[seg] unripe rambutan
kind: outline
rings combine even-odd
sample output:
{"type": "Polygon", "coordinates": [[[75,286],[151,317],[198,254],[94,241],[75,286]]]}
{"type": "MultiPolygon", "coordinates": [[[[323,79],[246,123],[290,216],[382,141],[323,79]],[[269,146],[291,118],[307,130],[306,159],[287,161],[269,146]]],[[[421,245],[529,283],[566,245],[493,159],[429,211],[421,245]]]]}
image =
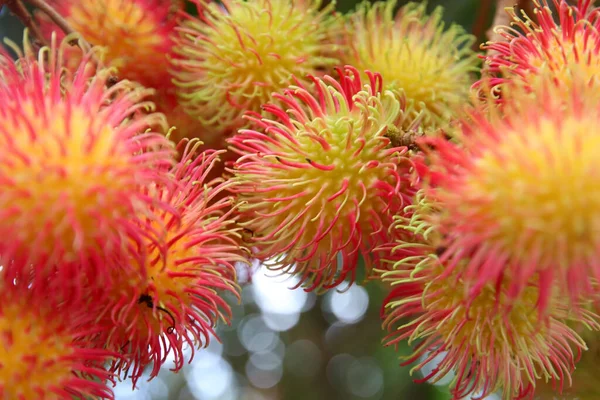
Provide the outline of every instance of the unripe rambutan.
{"type": "Polygon", "coordinates": [[[231,132],[241,126],[243,113],[248,110],[260,113],[263,104],[269,101],[271,94],[289,86],[292,74],[303,79],[309,74],[316,74],[319,68],[330,68],[338,61],[325,55],[333,45],[326,42],[332,22],[333,2],[320,11],[321,0],[259,0],[255,1],[227,0],[220,3],[214,1],[194,0],[198,7],[199,19],[190,18],[180,24],[176,50],[178,57],[173,60],[174,68],[173,75],[183,103],[190,114],[195,117],[206,127],[221,132],[231,132]]]}
{"type": "Polygon", "coordinates": [[[438,217],[445,248],[441,260],[450,274],[467,254],[471,260],[462,268],[461,276],[474,292],[491,282],[506,279],[511,283],[507,294],[516,298],[534,276],[539,276],[539,309],[544,312],[552,288],[556,287],[573,300],[597,295],[592,283],[600,277],[600,196],[600,182],[595,175],[600,166],[600,136],[596,134],[600,119],[600,104],[586,101],[587,88],[573,88],[569,98],[561,96],[562,88],[548,84],[534,95],[529,95],[527,87],[505,86],[504,91],[510,99],[500,108],[491,101],[472,110],[462,123],[461,146],[439,138],[430,140],[437,150],[431,154],[431,175],[435,182],[428,194],[441,204],[442,210],[438,217]]]}
{"type": "MultiPolygon", "coordinates": [[[[0,227],[0,255],[3,262],[19,258],[26,265],[33,263],[38,267],[37,274],[42,274],[44,267],[61,264],[60,272],[65,282],[76,282],[81,275],[92,273],[87,277],[103,285],[110,274],[106,267],[107,260],[131,251],[146,229],[130,216],[143,214],[150,205],[161,208],[160,202],[150,198],[140,189],[151,183],[166,181],[167,175],[162,172],[174,163],[174,147],[162,135],[143,131],[145,126],[163,123],[161,114],[151,114],[137,117],[135,111],[151,105],[143,99],[148,93],[142,90],[128,90],[126,81],[107,89],[106,74],[99,73],[90,80],[86,71],[88,60],[84,59],[74,76],[62,67],[62,49],[67,43],[40,50],[39,61],[28,45],[15,64],[5,52],[0,53],[0,215],[3,222],[0,227]]],[[[139,253],[140,263],[144,255],[139,253]]]]}
{"type": "Polygon", "coordinates": [[[410,111],[391,91],[382,91],[381,76],[367,72],[370,82],[363,86],[358,70],[348,67],[340,75],[339,81],[327,76],[322,79],[313,78],[315,96],[302,86],[292,86],[273,98],[280,104],[267,104],[263,109],[274,118],[247,115],[256,130],[244,129],[231,139],[232,150],[241,155],[232,170],[235,185],[230,189],[237,194],[241,223],[251,236],[251,246],[270,268],[300,275],[308,290],[334,287],[347,278],[354,280],[359,255],[364,257],[368,271],[372,263],[372,250],[385,238],[393,215],[411,200],[415,175],[407,147],[393,147],[386,135],[390,131],[397,131],[410,111]]]}
{"type": "Polygon", "coordinates": [[[552,0],[558,11],[555,17],[547,0],[534,0],[535,21],[525,14],[517,15],[513,9],[506,9],[510,15],[512,27],[496,27],[503,40],[484,44],[482,48],[488,50],[485,60],[488,72],[495,76],[492,80],[494,86],[509,80],[517,79],[530,86],[535,87],[537,83],[537,76],[546,75],[558,84],[571,87],[575,72],[581,75],[586,84],[597,85],[600,69],[600,10],[596,8],[591,0],[578,0],[576,6],[569,5],[566,0],[552,0]]]}
{"type": "MultiPolygon", "coordinates": [[[[75,30],[94,46],[99,46],[99,56],[107,66],[116,68],[119,78],[134,80],[148,87],[158,88],[164,86],[170,86],[170,78],[168,73],[169,63],[168,57],[171,53],[173,45],[172,37],[177,21],[178,11],[182,9],[182,3],[163,0],[52,0],[48,1],[62,14],[75,30]]],[[[37,14],[46,32],[55,31],[60,34],[60,30],[42,14],[37,14]]]]}
{"type": "Polygon", "coordinates": [[[231,316],[230,305],[221,297],[225,292],[238,296],[234,263],[246,262],[237,231],[231,218],[232,210],[228,208],[231,201],[229,197],[213,201],[230,184],[221,180],[206,181],[206,177],[217,160],[219,152],[208,150],[197,155],[195,150],[202,144],[194,140],[183,152],[183,158],[171,171],[178,186],[172,187],[156,186],[150,189],[154,196],[169,204],[173,211],[153,210],[155,214],[150,220],[156,239],[144,241],[149,256],[141,267],[143,274],[120,273],[109,290],[108,301],[89,312],[98,313],[97,324],[105,329],[91,340],[99,347],[105,346],[124,355],[124,360],[117,360],[112,370],[129,374],[135,384],[147,365],[153,365],[150,377],[156,376],[168,353],[172,352],[176,371],[184,365],[183,347],[187,344],[192,348],[207,344],[219,318],[227,321],[231,316]]]}
{"type": "Polygon", "coordinates": [[[422,128],[428,129],[447,124],[457,109],[467,101],[470,85],[472,80],[471,73],[477,70],[477,57],[470,47],[475,40],[458,25],[451,25],[448,29],[444,29],[441,6],[437,8],[428,16],[425,3],[409,3],[401,7],[394,16],[397,0],[388,0],[374,3],[364,2],[348,18],[341,59],[343,63],[352,65],[361,70],[377,71],[381,74],[385,83],[385,89],[402,90],[408,102],[414,106],[413,119],[407,119],[408,124],[422,112],[422,128]]]}
{"type": "Polygon", "coordinates": [[[91,332],[82,330],[82,326],[89,323],[93,317],[80,309],[67,309],[49,292],[43,292],[43,288],[32,287],[27,281],[16,281],[3,278],[0,287],[3,299],[0,303],[0,399],[35,399],[54,400],[74,398],[93,398],[114,399],[113,393],[106,385],[107,380],[112,380],[112,376],[102,365],[114,356],[106,350],[88,348],[86,341],[81,341],[80,337],[91,332]]]}
{"type": "MultiPolygon", "coordinates": [[[[437,382],[450,373],[455,373],[450,385],[453,400],[468,398],[482,399],[497,391],[504,400],[532,398],[537,380],[552,381],[558,391],[562,390],[563,382],[570,384],[570,377],[579,353],[587,348],[580,336],[565,324],[571,320],[581,321],[596,329],[600,328],[595,314],[578,310],[577,314],[572,313],[558,295],[549,301],[547,318],[541,318],[536,308],[540,291],[537,280],[528,281],[518,298],[507,296],[505,282],[488,282],[473,296],[460,277],[460,267],[449,274],[438,257],[440,233],[431,222],[430,216],[416,214],[409,220],[398,218],[396,229],[404,229],[419,234],[418,240],[413,242],[397,241],[396,249],[398,260],[394,270],[382,273],[383,280],[390,283],[392,289],[381,310],[385,319],[384,326],[391,330],[385,341],[386,345],[396,345],[405,340],[417,343],[412,354],[404,358],[403,366],[418,361],[411,371],[419,370],[437,357],[437,367],[416,382],[437,382]]],[[[435,203],[430,203],[428,208],[421,209],[434,213],[439,211],[435,203]]],[[[468,257],[459,260],[459,267],[469,262],[468,257]]]]}

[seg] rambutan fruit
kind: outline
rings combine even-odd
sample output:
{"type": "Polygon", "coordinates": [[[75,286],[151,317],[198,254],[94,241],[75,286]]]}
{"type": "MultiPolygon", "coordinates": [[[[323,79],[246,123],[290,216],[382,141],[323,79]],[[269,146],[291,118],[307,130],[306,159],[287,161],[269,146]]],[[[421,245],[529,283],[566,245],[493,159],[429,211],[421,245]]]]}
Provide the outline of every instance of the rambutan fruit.
{"type": "MultiPolygon", "coordinates": [[[[113,393],[106,383],[113,380],[113,375],[102,365],[118,355],[102,349],[92,349],[81,338],[91,332],[83,325],[88,325],[93,317],[80,308],[66,308],[53,293],[32,285],[26,280],[17,281],[1,276],[0,292],[4,297],[0,304],[0,399],[36,399],[55,400],[71,398],[91,398],[114,399],[113,393]]],[[[90,328],[92,332],[98,329],[90,328]]]]}
{"type": "Polygon", "coordinates": [[[461,268],[471,261],[468,257],[461,258],[453,272],[448,273],[439,257],[441,235],[429,214],[440,213],[439,204],[421,197],[421,202],[428,203],[425,208],[420,208],[410,219],[398,218],[395,228],[417,234],[418,241],[396,241],[397,262],[393,270],[383,272],[382,279],[393,287],[382,308],[385,326],[390,332],[384,344],[396,346],[405,339],[410,344],[416,343],[413,353],[404,358],[403,366],[415,363],[411,373],[436,360],[437,365],[418,382],[436,383],[449,374],[454,374],[449,387],[454,400],[467,398],[482,399],[495,392],[506,400],[532,398],[538,380],[551,382],[560,393],[564,383],[571,384],[570,375],[581,352],[587,348],[582,338],[567,323],[574,321],[582,322],[595,329],[599,329],[598,316],[583,309],[572,310],[555,289],[547,302],[547,314],[543,318],[536,309],[541,291],[538,279],[529,279],[517,298],[507,295],[508,281],[487,282],[474,296],[460,276],[461,268]]]}
{"type": "Polygon", "coordinates": [[[134,253],[142,260],[144,256],[135,246],[145,234],[145,227],[137,221],[132,221],[131,215],[143,215],[151,206],[161,208],[161,203],[148,197],[142,188],[157,182],[168,182],[166,171],[175,163],[173,145],[161,134],[143,131],[147,126],[165,124],[162,115],[153,113],[138,116],[135,110],[152,106],[143,99],[149,94],[144,90],[130,90],[125,81],[108,88],[107,75],[99,72],[89,80],[86,69],[89,59],[85,58],[73,76],[62,64],[62,49],[70,44],[53,42],[52,48],[43,48],[37,55],[28,44],[15,63],[5,52],[0,53],[0,213],[3,222],[0,228],[0,255],[3,263],[18,259],[25,265],[35,264],[41,280],[45,269],[59,264],[65,287],[84,276],[104,285],[111,274],[106,267],[108,259],[134,253]]]}
{"type": "MultiPolygon", "coordinates": [[[[171,85],[168,72],[169,66],[169,56],[172,52],[173,43],[172,36],[183,6],[180,2],[160,0],[53,0],[48,1],[61,13],[74,29],[91,44],[97,47],[99,58],[108,66],[116,68],[118,78],[136,81],[147,87],[158,88],[171,85]]],[[[59,29],[45,17],[44,13],[37,13],[45,31],[61,33],[59,29]]]]}
{"type": "Polygon", "coordinates": [[[507,295],[517,299],[533,276],[539,278],[539,310],[543,312],[555,287],[574,302],[582,298],[595,298],[597,290],[593,285],[600,277],[600,196],[600,183],[595,173],[600,167],[600,138],[596,130],[599,123],[600,103],[587,100],[588,86],[573,87],[570,97],[565,98],[560,87],[548,83],[533,94],[523,85],[504,86],[503,92],[510,100],[499,106],[492,101],[476,106],[463,121],[458,145],[441,138],[428,140],[436,147],[430,158],[430,176],[436,181],[427,194],[441,204],[441,211],[437,217],[446,250],[439,256],[449,274],[469,255],[469,261],[461,268],[461,279],[476,293],[488,284],[507,279],[507,295]]]}
{"type": "Polygon", "coordinates": [[[272,118],[248,114],[254,129],[243,129],[230,140],[232,151],[241,154],[231,171],[234,184],[230,190],[236,194],[241,224],[249,234],[249,247],[255,249],[255,255],[271,269],[298,275],[307,290],[332,288],[348,278],[354,282],[358,259],[362,256],[369,272],[373,263],[372,250],[384,241],[393,216],[411,201],[417,179],[410,150],[406,146],[394,147],[386,134],[400,131],[410,110],[392,91],[384,91],[380,75],[367,72],[370,81],[363,86],[359,71],[347,66],[338,80],[328,76],[321,79],[313,77],[313,87],[291,86],[280,94],[274,94],[274,103],[265,105],[264,109],[272,118]]]}
{"type": "Polygon", "coordinates": [[[479,393],[481,399],[499,390],[505,400],[532,398],[537,378],[551,381],[560,392],[565,382],[570,383],[570,377],[580,352],[587,348],[580,336],[565,323],[571,318],[582,318],[577,314],[573,314],[559,301],[550,301],[548,305],[548,320],[542,320],[536,310],[540,290],[535,283],[527,285],[517,300],[506,295],[503,288],[499,290],[492,284],[485,285],[475,297],[464,298],[465,288],[456,274],[444,274],[444,266],[438,263],[431,247],[432,261],[428,263],[421,262],[421,267],[418,271],[401,270],[383,275],[393,288],[386,305],[389,309],[385,324],[392,332],[386,339],[386,345],[395,345],[404,340],[417,343],[413,353],[407,357],[404,366],[420,360],[413,370],[418,370],[436,357],[442,358],[437,367],[420,381],[436,382],[452,371],[456,374],[450,386],[455,400],[479,393]],[[509,306],[508,313],[502,309],[509,306]]]}
{"type": "Polygon", "coordinates": [[[495,27],[503,40],[485,43],[482,48],[488,51],[485,61],[487,72],[493,76],[493,87],[509,80],[518,80],[534,88],[539,75],[547,75],[557,84],[564,86],[568,89],[572,84],[574,72],[582,76],[587,85],[597,85],[600,69],[600,10],[589,0],[578,0],[574,6],[564,0],[534,0],[535,21],[526,14],[518,15],[511,9],[507,9],[510,15],[512,27],[495,27]],[[549,3],[553,3],[557,11],[554,16],[549,3]]]}
{"type": "Polygon", "coordinates": [[[171,171],[177,185],[172,187],[157,185],[149,188],[149,194],[170,205],[171,210],[153,209],[154,215],[149,218],[153,239],[144,241],[148,255],[138,274],[119,272],[108,292],[108,300],[90,311],[98,315],[95,324],[105,327],[101,333],[90,339],[95,345],[123,353],[124,358],[113,363],[112,370],[130,376],[135,384],[147,366],[152,365],[150,377],[156,376],[169,353],[173,356],[176,371],[184,365],[183,347],[188,344],[192,349],[201,345],[207,345],[218,320],[228,321],[231,316],[230,305],[221,297],[226,293],[239,297],[234,263],[247,262],[245,251],[240,246],[239,232],[232,220],[231,197],[214,200],[230,184],[220,179],[210,181],[206,179],[220,152],[209,150],[196,154],[201,142],[191,141],[183,151],[183,158],[171,171]]]}
{"type": "Polygon", "coordinates": [[[260,112],[262,105],[269,101],[271,94],[289,86],[293,75],[303,80],[309,74],[316,74],[320,68],[330,68],[338,63],[336,59],[327,56],[333,45],[329,40],[329,30],[335,20],[333,16],[334,2],[321,9],[321,0],[264,0],[250,1],[237,0],[213,1],[195,0],[200,17],[187,19],[179,25],[176,47],[177,56],[173,60],[173,75],[182,102],[189,113],[196,118],[206,127],[221,133],[232,133],[244,123],[242,116],[246,110],[260,112]]]}
{"type": "Polygon", "coordinates": [[[363,2],[348,17],[344,42],[341,48],[341,63],[353,65],[358,69],[376,71],[381,74],[385,83],[385,89],[401,90],[414,111],[411,119],[406,119],[409,124],[418,116],[421,120],[421,125],[425,130],[434,129],[447,124],[457,111],[469,98],[468,94],[473,78],[470,74],[477,70],[478,62],[476,54],[470,49],[475,38],[465,32],[463,28],[454,24],[446,30],[442,18],[442,8],[438,7],[431,14],[427,14],[426,3],[409,3],[403,6],[395,14],[396,0],[373,2],[363,2]]]}

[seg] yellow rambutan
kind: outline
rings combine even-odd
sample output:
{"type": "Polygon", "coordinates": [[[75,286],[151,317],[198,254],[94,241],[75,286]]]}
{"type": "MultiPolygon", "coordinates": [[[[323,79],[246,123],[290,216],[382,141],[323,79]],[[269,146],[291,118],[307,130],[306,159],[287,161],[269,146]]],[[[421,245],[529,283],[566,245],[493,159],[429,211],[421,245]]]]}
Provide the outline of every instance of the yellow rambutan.
{"type": "Polygon", "coordinates": [[[271,94],[290,85],[292,74],[302,80],[309,74],[316,74],[319,68],[328,68],[337,64],[337,60],[326,55],[334,45],[327,41],[333,18],[334,2],[320,10],[321,0],[259,0],[255,1],[227,0],[223,2],[196,0],[199,18],[189,18],[181,23],[176,46],[177,57],[173,60],[174,68],[173,74],[182,101],[188,112],[206,126],[221,132],[231,132],[243,124],[242,116],[246,110],[260,112],[262,105],[269,101],[271,94]]]}
{"type": "Polygon", "coordinates": [[[428,129],[447,124],[457,110],[469,99],[468,95],[472,78],[471,73],[477,70],[478,61],[476,55],[471,49],[474,38],[457,25],[452,25],[446,30],[442,18],[442,8],[438,7],[431,14],[427,14],[425,3],[409,3],[401,7],[395,15],[396,0],[361,3],[348,18],[341,59],[344,64],[350,64],[361,70],[375,71],[381,74],[385,83],[385,89],[401,90],[409,103],[414,107],[413,120],[420,114],[422,128],[428,129]]]}

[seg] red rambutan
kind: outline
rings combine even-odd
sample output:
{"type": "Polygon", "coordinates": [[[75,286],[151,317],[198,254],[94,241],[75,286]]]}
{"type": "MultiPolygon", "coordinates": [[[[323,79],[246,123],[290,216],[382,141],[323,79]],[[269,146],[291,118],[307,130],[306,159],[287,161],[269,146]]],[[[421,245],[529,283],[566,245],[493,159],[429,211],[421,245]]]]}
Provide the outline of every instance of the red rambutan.
{"type": "Polygon", "coordinates": [[[324,79],[313,78],[314,97],[301,83],[273,96],[276,103],[264,105],[264,112],[274,115],[272,119],[251,114],[247,117],[254,125],[255,129],[243,129],[230,140],[232,150],[241,155],[232,170],[235,185],[230,189],[237,194],[241,224],[249,233],[251,246],[270,268],[299,275],[307,290],[334,287],[348,277],[353,281],[359,256],[364,257],[368,271],[373,263],[371,251],[385,239],[393,216],[410,202],[416,177],[408,147],[392,147],[388,134],[396,135],[410,111],[391,91],[382,91],[381,76],[367,72],[370,82],[364,86],[356,69],[348,66],[337,81],[327,75],[324,79]]]}
{"type": "Polygon", "coordinates": [[[563,301],[559,290],[543,288],[544,293],[551,293],[545,317],[540,316],[536,309],[544,282],[534,279],[529,280],[516,298],[507,294],[508,281],[488,282],[474,295],[470,292],[470,288],[461,277],[462,268],[473,260],[466,256],[462,258],[449,274],[439,257],[443,237],[434,224],[432,216],[442,211],[437,204],[426,197],[421,192],[417,195],[419,206],[413,209],[411,218],[398,218],[394,228],[415,234],[411,241],[399,240],[395,242],[394,255],[397,260],[392,271],[383,271],[382,279],[391,285],[392,289],[383,306],[384,325],[391,331],[385,341],[387,345],[396,345],[405,340],[417,343],[412,354],[404,358],[403,366],[416,363],[411,371],[419,370],[432,361],[438,364],[418,382],[438,382],[449,374],[453,374],[450,389],[454,400],[467,398],[482,399],[496,391],[505,400],[532,398],[537,381],[551,381],[554,388],[560,391],[565,383],[570,384],[570,375],[581,352],[587,349],[584,340],[567,324],[574,321],[599,329],[598,316],[582,307],[574,311],[563,301]]]}
{"type": "Polygon", "coordinates": [[[440,138],[428,140],[437,149],[431,153],[430,175],[435,182],[427,194],[442,206],[436,217],[445,250],[440,258],[449,274],[466,258],[470,260],[461,268],[461,277],[475,294],[484,286],[504,279],[508,281],[507,295],[516,298],[534,276],[539,280],[539,307],[542,312],[548,304],[552,288],[557,288],[574,301],[591,296],[597,296],[596,282],[600,279],[600,196],[600,183],[595,173],[600,167],[600,138],[596,130],[600,122],[600,103],[587,100],[588,86],[573,87],[569,98],[562,97],[562,88],[549,83],[532,95],[526,86],[505,86],[503,92],[510,100],[499,106],[492,101],[474,108],[462,122],[459,145],[440,138]]]}
{"type": "Polygon", "coordinates": [[[519,80],[528,86],[535,87],[537,83],[537,76],[546,75],[556,83],[567,88],[571,87],[575,72],[582,77],[586,84],[593,85],[597,83],[600,70],[600,11],[591,0],[577,0],[576,5],[571,5],[565,0],[534,0],[535,21],[526,14],[517,15],[514,10],[508,9],[513,27],[496,27],[503,40],[485,43],[482,47],[489,52],[485,58],[488,72],[495,77],[491,81],[494,86],[510,80],[519,80]],[[554,16],[550,5],[553,2],[558,14],[554,16]]]}
{"type": "MultiPolygon", "coordinates": [[[[183,6],[181,2],[165,0],[52,0],[48,2],[60,12],[76,31],[97,48],[99,58],[108,66],[116,68],[120,78],[136,81],[147,87],[158,88],[172,85],[168,74],[169,60],[173,45],[172,36],[178,20],[178,15],[183,6]]],[[[53,31],[59,34],[63,33],[42,14],[37,15],[47,33],[53,31]]]]}
{"type": "Polygon", "coordinates": [[[4,274],[6,263],[0,273],[2,282],[0,288],[3,298],[0,302],[0,398],[5,399],[25,400],[34,399],[55,400],[71,398],[92,398],[114,399],[113,393],[106,383],[113,380],[113,376],[103,365],[118,355],[102,349],[91,349],[82,337],[98,330],[98,327],[83,328],[95,317],[82,308],[68,307],[44,287],[38,287],[26,280],[8,279],[4,274]]]}
{"type": "Polygon", "coordinates": [[[109,289],[108,301],[91,311],[99,315],[96,323],[104,327],[103,331],[91,340],[100,347],[104,346],[124,354],[124,360],[117,360],[112,370],[128,373],[135,383],[147,365],[154,364],[150,377],[157,375],[169,352],[174,356],[176,371],[184,365],[183,349],[186,344],[193,348],[207,343],[219,318],[226,321],[230,318],[230,307],[222,297],[226,292],[238,296],[235,267],[236,261],[248,263],[240,244],[239,235],[232,219],[231,198],[214,199],[230,184],[219,179],[208,181],[207,177],[217,160],[220,152],[209,150],[196,154],[201,142],[193,141],[184,149],[182,160],[170,171],[178,186],[166,187],[158,185],[149,188],[149,193],[169,204],[173,212],[160,209],[153,210],[154,214],[148,221],[155,239],[145,241],[148,255],[145,263],[140,266],[143,273],[128,274],[120,272],[109,289]]]}
{"type": "Polygon", "coordinates": [[[135,113],[138,109],[152,106],[144,100],[148,91],[128,88],[125,81],[107,88],[106,75],[100,72],[89,80],[85,70],[89,60],[84,58],[79,69],[73,75],[62,67],[62,50],[67,43],[56,44],[35,54],[28,44],[15,64],[6,53],[0,53],[0,215],[2,219],[0,253],[3,263],[19,258],[23,265],[36,264],[36,274],[43,274],[44,267],[60,265],[64,284],[78,281],[78,277],[90,273],[86,278],[103,285],[110,276],[107,260],[122,257],[123,253],[137,254],[141,264],[144,256],[136,246],[145,234],[145,227],[130,215],[143,215],[151,206],[160,208],[162,203],[149,197],[142,189],[150,184],[169,181],[165,171],[175,162],[173,145],[160,134],[142,131],[146,126],[164,124],[163,115],[135,113]]]}

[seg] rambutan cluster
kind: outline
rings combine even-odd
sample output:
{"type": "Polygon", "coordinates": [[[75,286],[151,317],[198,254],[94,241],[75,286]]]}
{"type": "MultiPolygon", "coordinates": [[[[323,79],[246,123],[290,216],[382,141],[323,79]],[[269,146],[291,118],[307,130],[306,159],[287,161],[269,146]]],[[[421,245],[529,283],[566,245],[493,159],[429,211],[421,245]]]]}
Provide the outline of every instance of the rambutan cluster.
{"type": "Polygon", "coordinates": [[[108,82],[112,72],[95,63],[93,75],[89,74],[93,53],[84,54],[77,69],[67,68],[63,63],[68,43],[52,37],[52,46],[36,51],[27,41],[14,62],[4,49],[0,54],[0,178],[1,182],[0,209],[3,219],[0,252],[0,286],[5,299],[0,302],[0,328],[3,345],[0,366],[0,398],[13,399],[113,398],[109,383],[125,374],[135,383],[148,365],[154,377],[170,352],[174,354],[176,370],[184,364],[182,347],[186,344],[193,348],[205,346],[213,336],[216,322],[230,319],[230,306],[223,298],[224,292],[238,296],[234,263],[246,261],[232,212],[231,197],[222,194],[230,183],[208,177],[221,152],[213,150],[199,151],[201,142],[184,140],[177,147],[161,133],[148,130],[148,126],[167,126],[162,114],[144,111],[153,105],[147,100],[148,90],[128,81],[108,82]]]}
{"type": "Polygon", "coordinates": [[[395,0],[364,3],[345,16],[318,0],[191,1],[135,0],[52,0],[35,12],[43,34],[36,40],[0,53],[0,290],[6,295],[0,303],[0,397],[9,399],[114,398],[109,384],[127,377],[135,385],[146,369],[153,379],[170,355],[178,372],[186,361],[183,348],[200,349],[216,336],[217,323],[232,320],[230,298],[240,297],[235,264],[259,261],[270,270],[296,277],[299,287],[320,293],[365,279],[378,282],[390,293],[381,307],[386,346],[415,345],[402,359],[416,371],[433,362],[438,364],[419,381],[437,382],[449,376],[452,400],[499,395],[503,400],[532,399],[539,393],[589,389],[574,372],[580,358],[595,355],[600,319],[597,313],[600,271],[600,101],[597,75],[600,63],[600,9],[589,0],[534,0],[532,15],[507,10],[515,28],[495,27],[501,39],[483,44],[484,55],[471,50],[475,39],[455,24],[444,25],[441,7],[429,12],[424,2],[398,6],[395,0]]]}
{"type": "Polygon", "coordinates": [[[544,1],[535,3],[533,16],[517,17],[513,10],[507,10],[521,31],[496,26],[504,41],[487,43],[482,47],[489,50],[481,79],[475,85],[471,103],[459,118],[451,137],[426,137],[418,141],[425,154],[426,168],[422,172],[422,183],[414,204],[404,209],[404,216],[398,216],[391,230],[401,237],[386,247],[389,259],[380,266],[381,277],[393,286],[383,308],[384,326],[390,331],[384,343],[397,346],[403,339],[415,344],[414,351],[404,359],[417,371],[436,358],[438,364],[422,381],[436,382],[450,375],[452,399],[483,398],[496,392],[503,399],[531,399],[548,391],[578,394],[571,378],[582,353],[593,347],[598,326],[597,303],[598,261],[597,223],[600,219],[596,172],[599,106],[595,73],[598,9],[586,0],[573,5],[558,0],[551,5],[544,1]],[[558,19],[554,18],[551,6],[557,11],[558,19]]]}

